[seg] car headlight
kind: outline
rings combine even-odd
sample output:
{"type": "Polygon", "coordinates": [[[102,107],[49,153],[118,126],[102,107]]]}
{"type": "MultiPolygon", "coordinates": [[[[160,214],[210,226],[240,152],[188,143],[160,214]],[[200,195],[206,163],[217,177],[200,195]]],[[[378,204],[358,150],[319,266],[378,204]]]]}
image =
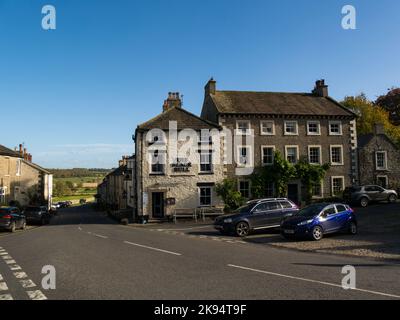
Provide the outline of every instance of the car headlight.
{"type": "Polygon", "coordinates": [[[226,218],[228,219],[224,219],[224,223],[232,223],[232,219],[230,218],[226,218]]]}
{"type": "Polygon", "coordinates": [[[308,220],[298,223],[298,226],[302,226],[307,225],[313,222],[313,219],[309,219],[311,220],[308,220]]]}

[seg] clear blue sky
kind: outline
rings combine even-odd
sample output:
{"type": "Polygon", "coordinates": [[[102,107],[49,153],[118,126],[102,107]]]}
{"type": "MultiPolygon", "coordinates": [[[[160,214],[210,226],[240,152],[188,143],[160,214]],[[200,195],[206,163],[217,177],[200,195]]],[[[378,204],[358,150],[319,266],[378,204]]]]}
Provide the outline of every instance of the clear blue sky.
{"type": "Polygon", "coordinates": [[[330,95],[337,99],[364,92],[372,99],[394,86],[400,86],[400,38],[399,0],[304,1],[282,0],[171,0],[167,1],[103,0],[0,0],[0,102],[1,134],[0,143],[12,148],[23,141],[38,164],[47,167],[113,167],[122,154],[133,153],[132,133],[138,124],[159,113],[168,91],[178,91],[184,94],[184,105],[190,111],[200,114],[206,81],[212,76],[217,80],[219,89],[277,91],[310,91],[316,79],[325,78],[330,87],[330,95]],[[41,27],[41,7],[47,4],[53,4],[57,10],[57,30],[45,32],[41,27]],[[348,3],[357,8],[357,30],[342,30],[341,25],[341,8],[348,3]]]}

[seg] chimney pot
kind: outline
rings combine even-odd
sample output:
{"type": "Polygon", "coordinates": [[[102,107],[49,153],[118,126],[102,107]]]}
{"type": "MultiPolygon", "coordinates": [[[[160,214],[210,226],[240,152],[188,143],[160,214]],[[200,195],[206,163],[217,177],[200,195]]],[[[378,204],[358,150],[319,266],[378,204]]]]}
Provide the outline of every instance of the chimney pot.
{"type": "Polygon", "coordinates": [[[327,97],[329,96],[328,91],[328,87],[325,83],[325,80],[323,79],[319,80],[317,80],[315,84],[315,87],[312,92],[315,95],[319,97],[327,97]]]}
{"type": "Polygon", "coordinates": [[[216,92],[216,82],[212,77],[208,82],[205,87],[205,95],[207,96],[211,94],[215,94],[216,92]]]}

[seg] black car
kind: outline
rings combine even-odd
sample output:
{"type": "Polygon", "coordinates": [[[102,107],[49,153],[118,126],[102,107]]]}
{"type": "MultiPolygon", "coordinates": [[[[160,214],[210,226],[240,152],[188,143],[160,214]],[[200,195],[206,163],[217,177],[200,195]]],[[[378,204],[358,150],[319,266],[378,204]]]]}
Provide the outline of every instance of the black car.
{"type": "Polygon", "coordinates": [[[29,206],[25,208],[24,213],[26,220],[29,224],[39,224],[44,225],[49,223],[51,218],[51,216],[46,206],[29,206]]]}
{"type": "Polygon", "coordinates": [[[26,223],[25,216],[21,213],[19,209],[15,207],[4,207],[0,208],[0,229],[4,229],[14,233],[17,229],[21,229],[25,230],[26,228],[26,223]]]}
{"type": "Polygon", "coordinates": [[[295,214],[299,209],[296,204],[285,198],[275,198],[273,199],[264,199],[251,201],[238,209],[231,214],[221,216],[216,218],[214,225],[215,229],[219,230],[223,234],[233,233],[238,236],[243,237],[248,235],[251,231],[256,230],[279,227],[283,218],[295,214]]]}

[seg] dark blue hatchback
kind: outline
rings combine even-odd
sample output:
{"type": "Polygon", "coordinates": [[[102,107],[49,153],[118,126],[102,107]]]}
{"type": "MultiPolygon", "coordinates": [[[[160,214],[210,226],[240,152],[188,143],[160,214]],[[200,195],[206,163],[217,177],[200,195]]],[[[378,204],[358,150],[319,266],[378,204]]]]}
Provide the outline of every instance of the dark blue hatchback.
{"type": "Polygon", "coordinates": [[[336,233],[336,232],[345,231],[353,235],[357,233],[357,221],[352,208],[345,204],[335,204],[321,203],[319,204],[314,204],[304,208],[293,216],[283,220],[281,224],[281,233],[285,238],[302,237],[309,237],[312,239],[317,241],[322,239],[325,234],[336,233]]]}

